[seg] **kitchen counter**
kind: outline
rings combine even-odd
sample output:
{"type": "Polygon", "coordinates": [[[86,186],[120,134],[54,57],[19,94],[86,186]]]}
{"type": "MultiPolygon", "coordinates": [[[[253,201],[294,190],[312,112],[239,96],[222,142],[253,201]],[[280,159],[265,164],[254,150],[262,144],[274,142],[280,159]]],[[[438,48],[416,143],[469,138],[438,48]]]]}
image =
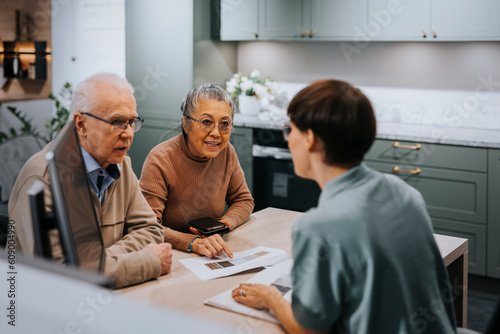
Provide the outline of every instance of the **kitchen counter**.
{"type": "MultiPolygon", "coordinates": [[[[471,129],[432,125],[410,124],[391,122],[381,122],[379,121],[377,125],[377,138],[380,139],[421,142],[465,146],[489,148],[500,148],[500,130],[488,129],[471,129]]],[[[284,121],[261,121],[254,117],[253,118],[245,117],[240,114],[235,114],[234,125],[241,127],[269,129],[280,129],[284,121]]]]}
{"type": "MultiPolygon", "coordinates": [[[[374,107],[377,119],[377,138],[405,141],[435,143],[453,145],[489,148],[500,148],[500,93],[484,91],[462,91],[428,90],[370,87],[360,87],[370,99],[374,107]]],[[[288,119],[284,115],[275,115],[271,118],[265,117],[248,116],[237,113],[234,118],[234,126],[269,129],[281,129],[282,124],[288,119]]]]}

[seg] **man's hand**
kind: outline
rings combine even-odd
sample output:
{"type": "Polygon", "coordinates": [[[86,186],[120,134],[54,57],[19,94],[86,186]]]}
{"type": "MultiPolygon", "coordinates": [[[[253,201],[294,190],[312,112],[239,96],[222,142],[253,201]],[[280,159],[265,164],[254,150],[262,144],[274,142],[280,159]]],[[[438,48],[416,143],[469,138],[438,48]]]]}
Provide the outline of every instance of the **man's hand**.
{"type": "Polygon", "coordinates": [[[167,243],[163,243],[159,244],[150,243],[145,247],[151,249],[155,252],[159,259],[161,264],[161,275],[163,275],[169,273],[171,269],[172,261],[172,249],[171,244],[167,243]]]}
{"type": "Polygon", "coordinates": [[[193,252],[203,256],[207,256],[209,258],[222,255],[225,252],[231,259],[234,256],[229,247],[218,233],[208,237],[199,234],[197,230],[191,227],[190,229],[192,233],[201,236],[201,239],[196,239],[193,243],[192,248],[193,252]]]}

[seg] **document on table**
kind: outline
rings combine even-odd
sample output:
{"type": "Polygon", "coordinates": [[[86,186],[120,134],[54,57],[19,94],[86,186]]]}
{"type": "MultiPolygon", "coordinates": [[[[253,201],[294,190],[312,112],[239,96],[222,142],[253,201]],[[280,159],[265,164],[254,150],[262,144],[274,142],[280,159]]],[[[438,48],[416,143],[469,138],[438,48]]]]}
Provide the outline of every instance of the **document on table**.
{"type": "MultiPolygon", "coordinates": [[[[283,295],[286,300],[291,301],[292,289],[291,271],[293,264],[293,260],[289,259],[274,266],[266,269],[253,276],[247,283],[270,285],[275,285],[283,295]]],[[[205,301],[204,304],[230,311],[254,317],[260,319],[276,323],[279,323],[273,313],[267,310],[257,310],[238,303],[232,298],[232,291],[236,286],[205,301]]]]}
{"type": "Polygon", "coordinates": [[[234,253],[234,258],[232,259],[225,254],[222,256],[211,258],[203,257],[199,257],[179,260],[183,265],[197,276],[201,280],[207,280],[227,276],[255,268],[274,265],[288,259],[287,255],[283,250],[275,248],[270,248],[262,246],[245,251],[234,253]]]}

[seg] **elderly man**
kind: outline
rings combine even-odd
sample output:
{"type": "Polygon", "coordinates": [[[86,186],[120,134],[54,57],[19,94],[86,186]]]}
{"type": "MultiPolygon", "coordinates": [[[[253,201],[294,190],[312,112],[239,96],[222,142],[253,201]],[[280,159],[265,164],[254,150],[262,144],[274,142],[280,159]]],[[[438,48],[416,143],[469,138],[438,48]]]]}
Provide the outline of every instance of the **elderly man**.
{"type": "MultiPolygon", "coordinates": [[[[124,79],[116,75],[104,73],[95,75],[80,83],[75,89],[71,106],[71,116],[75,122],[90,183],[95,210],[100,220],[101,233],[106,252],[105,274],[114,279],[116,287],[139,283],[170,272],[172,261],[171,245],[163,242],[163,228],[157,223],[155,214],[145,200],[139,188],[137,178],[133,172],[130,159],[126,154],[132,143],[135,131],[139,130],[143,120],[138,117],[132,86],[124,79]]],[[[16,222],[16,250],[27,255],[32,255],[34,246],[31,218],[26,192],[35,180],[42,178],[49,181],[49,174],[45,154],[51,146],[50,142],[42,151],[32,156],[21,171],[17,179],[9,201],[9,217],[16,222]]]]}

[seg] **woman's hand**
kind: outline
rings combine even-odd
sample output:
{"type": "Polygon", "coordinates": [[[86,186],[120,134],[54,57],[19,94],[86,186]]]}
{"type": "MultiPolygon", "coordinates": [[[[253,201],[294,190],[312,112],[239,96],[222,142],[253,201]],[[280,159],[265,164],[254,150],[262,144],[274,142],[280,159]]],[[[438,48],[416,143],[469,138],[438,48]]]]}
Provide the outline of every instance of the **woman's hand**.
{"type": "Polygon", "coordinates": [[[192,233],[201,236],[201,238],[197,239],[193,242],[192,249],[197,254],[211,258],[215,256],[221,256],[225,252],[231,259],[234,256],[229,247],[218,233],[208,237],[202,235],[195,229],[191,227],[190,229],[192,233]]]}
{"type": "Polygon", "coordinates": [[[278,289],[274,286],[268,286],[260,284],[240,284],[240,286],[232,291],[232,295],[233,299],[237,302],[253,308],[260,309],[264,309],[273,310],[273,304],[276,305],[284,299],[278,289]]]}

